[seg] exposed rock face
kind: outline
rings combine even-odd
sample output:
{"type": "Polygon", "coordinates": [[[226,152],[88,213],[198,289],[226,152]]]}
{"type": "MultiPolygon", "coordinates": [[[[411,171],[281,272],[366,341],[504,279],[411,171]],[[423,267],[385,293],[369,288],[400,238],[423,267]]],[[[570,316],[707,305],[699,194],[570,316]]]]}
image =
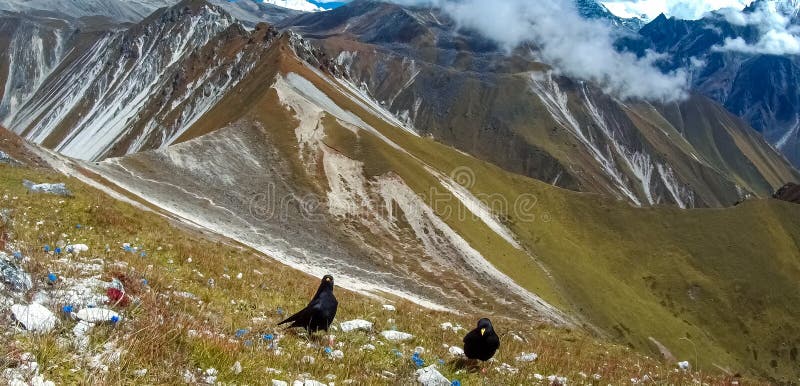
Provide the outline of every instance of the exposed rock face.
{"type": "Polygon", "coordinates": [[[800,185],[793,183],[788,183],[777,190],[773,197],[777,199],[795,203],[800,205],[800,185]]]}

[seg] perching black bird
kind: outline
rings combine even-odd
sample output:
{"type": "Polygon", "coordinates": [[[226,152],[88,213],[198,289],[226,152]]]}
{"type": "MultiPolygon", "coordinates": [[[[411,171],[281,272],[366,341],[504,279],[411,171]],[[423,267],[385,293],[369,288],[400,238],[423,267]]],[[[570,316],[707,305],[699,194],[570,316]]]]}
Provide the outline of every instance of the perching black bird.
{"type": "Polygon", "coordinates": [[[329,326],[331,325],[337,311],[338,302],[333,293],[334,283],[334,278],[330,275],[325,275],[322,279],[321,283],[316,293],[310,302],[305,308],[277,324],[280,325],[291,322],[290,328],[299,327],[304,328],[310,333],[316,332],[320,330],[328,331],[329,326]]]}
{"type": "Polygon", "coordinates": [[[477,328],[469,332],[463,339],[465,356],[470,359],[477,359],[483,361],[487,361],[493,357],[500,345],[500,340],[493,328],[491,321],[487,318],[483,318],[478,321],[477,328]]]}

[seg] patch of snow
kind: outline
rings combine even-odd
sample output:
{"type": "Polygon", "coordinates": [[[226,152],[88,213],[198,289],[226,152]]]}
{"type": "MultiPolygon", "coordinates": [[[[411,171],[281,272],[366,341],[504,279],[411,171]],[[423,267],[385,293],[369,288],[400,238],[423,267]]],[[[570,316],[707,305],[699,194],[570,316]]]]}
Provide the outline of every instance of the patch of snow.
{"type": "Polygon", "coordinates": [[[17,321],[21,323],[25,328],[26,330],[39,333],[45,333],[51,331],[57,323],[56,316],[47,308],[37,303],[33,303],[28,305],[15,304],[11,306],[11,311],[17,321]]]}

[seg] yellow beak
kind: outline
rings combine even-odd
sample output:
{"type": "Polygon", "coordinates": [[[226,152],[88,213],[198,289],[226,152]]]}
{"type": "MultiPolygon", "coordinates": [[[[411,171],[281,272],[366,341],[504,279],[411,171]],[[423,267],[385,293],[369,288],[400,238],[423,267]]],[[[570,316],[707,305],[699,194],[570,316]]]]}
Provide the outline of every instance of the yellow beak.
{"type": "Polygon", "coordinates": [[[332,280],[329,278],[324,279],[328,282],[329,282],[332,280]]]}
{"type": "Polygon", "coordinates": [[[482,337],[485,333],[486,329],[486,328],[483,328],[480,330],[481,332],[482,337]]]}

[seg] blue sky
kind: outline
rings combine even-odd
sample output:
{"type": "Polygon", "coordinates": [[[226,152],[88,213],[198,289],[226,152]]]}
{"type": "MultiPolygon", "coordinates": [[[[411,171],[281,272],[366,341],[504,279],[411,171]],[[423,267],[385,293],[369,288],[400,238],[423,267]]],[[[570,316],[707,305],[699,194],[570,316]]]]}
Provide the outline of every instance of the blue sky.
{"type": "Polygon", "coordinates": [[[314,0],[309,0],[309,2],[327,9],[330,9],[338,7],[344,4],[346,2],[336,1],[314,0]]]}

